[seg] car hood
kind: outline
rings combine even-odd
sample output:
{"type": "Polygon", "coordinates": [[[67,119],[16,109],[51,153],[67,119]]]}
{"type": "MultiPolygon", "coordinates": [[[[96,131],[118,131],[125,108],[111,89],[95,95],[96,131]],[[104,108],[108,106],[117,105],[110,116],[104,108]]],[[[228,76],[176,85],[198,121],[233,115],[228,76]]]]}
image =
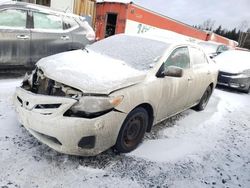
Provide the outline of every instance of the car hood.
{"type": "Polygon", "coordinates": [[[232,51],[227,51],[215,57],[214,60],[217,64],[219,68],[220,71],[229,73],[234,74],[239,74],[246,70],[249,70],[250,68],[250,60],[249,62],[250,57],[250,53],[246,52],[237,51],[231,50],[232,51]]]}
{"type": "Polygon", "coordinates": [[[250,69],[250,65],[239,62],[235,63],[235,62],[230,63],[232,62],[219,62],[218,65],[220,71],[229,73],[234,74],[239,74],[246,70],[249,70],[250,69]]]}
{"type": "Polygon", "coordinates": [[[121,60],[114,59],[104,55],[99,54],[93,51],[85,50],[77,50],[58,54],[41,59],[37,64],[37,67],[42,70],[45,76],[56,81],[75,88],[80,90],[85,93],[98,94],[108,94],[115,90],[130,86],[141,82],[145,79],[146,75],[146,71],[141,71],[134,69],[121,60]]]}

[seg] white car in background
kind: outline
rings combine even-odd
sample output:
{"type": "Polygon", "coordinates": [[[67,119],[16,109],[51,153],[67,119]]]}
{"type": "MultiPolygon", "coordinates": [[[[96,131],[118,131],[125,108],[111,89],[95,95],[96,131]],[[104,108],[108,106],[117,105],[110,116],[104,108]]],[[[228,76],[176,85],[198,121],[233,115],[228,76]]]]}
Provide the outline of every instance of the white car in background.
{"type": "Polygon", "coordinates": [[[150,132],[152,126],[174,115],[192,107],[198,110],[204,110],[217,82],[218,71],[214,63],[208,58],[200,47],[189,43],[171,42],[156,38],[143,36],[119,34],[105,39],[95,43],[82,50],[78,50],[59,54],[42,59],[37,63],[37,67],[30,76],[25,79],[21,87],[17,88],[15,95],[15,105],[20,121],[30,133],[43,143],[60,152],[70,154],[87,156],[96,155],[113,146],[119,152],[129,152],[135,149],[142,140],[145,132],[150,132]]]}
{"type": "Polygon", "coordinates": [[[214,60],[217,64],[219,68],[218,85],[222,85],[237,89],[242,91],[246,93],[250,93],[250,52],[237,50],[231,50],[229,51],[223,52],[223,53],[215,57],[214,60]]]}

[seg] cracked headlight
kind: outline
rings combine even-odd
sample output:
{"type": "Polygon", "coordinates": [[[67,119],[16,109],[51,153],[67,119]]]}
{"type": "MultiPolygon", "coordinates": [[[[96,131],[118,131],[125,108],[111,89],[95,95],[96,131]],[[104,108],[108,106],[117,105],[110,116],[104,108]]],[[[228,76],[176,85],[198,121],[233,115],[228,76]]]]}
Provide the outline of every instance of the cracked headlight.
{"type": "Polygon", "coordinates": [[[77,117],[90,118],[94,118],[105,114],[111,111],[112,110],[122,102],[124,96],[110,97],[84,96],[65,113],[66,116],[77,117]]]}

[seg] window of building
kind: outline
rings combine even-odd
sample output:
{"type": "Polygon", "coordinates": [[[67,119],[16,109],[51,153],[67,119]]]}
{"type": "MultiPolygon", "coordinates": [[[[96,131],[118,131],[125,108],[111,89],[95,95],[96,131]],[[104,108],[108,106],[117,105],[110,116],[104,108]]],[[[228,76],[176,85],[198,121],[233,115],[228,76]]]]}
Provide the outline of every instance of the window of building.
{"type": "Polygon", "coordinates": [[[31,3],[42,5],[46,6],[50,6],[51,2],[51,0],[18,0],[16,1],[31,3]]]}
{"type": "Polygon", "coordinates": [[[40,5],[49,6],[50,8],[51,0],[36,0],[36,2],[35,3],[40,5]]]}
{"type": "Polygon", "coordinates": [[[113,13],[108,13],[107,16],[106,27],[105,34],[105,38],[110,36],[115,35],[116,30],[117,18],[117,14],[113,13]]]}

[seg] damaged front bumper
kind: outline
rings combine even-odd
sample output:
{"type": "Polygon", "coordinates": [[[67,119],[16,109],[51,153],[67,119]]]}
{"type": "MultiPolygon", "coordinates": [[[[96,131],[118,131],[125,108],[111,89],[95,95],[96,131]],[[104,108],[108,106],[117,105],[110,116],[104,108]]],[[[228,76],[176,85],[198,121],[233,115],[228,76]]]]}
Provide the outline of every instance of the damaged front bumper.
{"type": "Polygon", "coordinates": [[[72,98],[49,96],[39,94],[35,94],[22,88],[17,88],[14,97],[14,102],[19,120],[30,133],[39,140],[50,147],[59,152],[75,155],[88,156],[96,155],[106,150],[115,144],[119,131],[123,122],[126,117],[126,113],[119,112],[114,110],[101,116],[92,119],[64,116],[65,112],[78,101],[72,98]]]}

